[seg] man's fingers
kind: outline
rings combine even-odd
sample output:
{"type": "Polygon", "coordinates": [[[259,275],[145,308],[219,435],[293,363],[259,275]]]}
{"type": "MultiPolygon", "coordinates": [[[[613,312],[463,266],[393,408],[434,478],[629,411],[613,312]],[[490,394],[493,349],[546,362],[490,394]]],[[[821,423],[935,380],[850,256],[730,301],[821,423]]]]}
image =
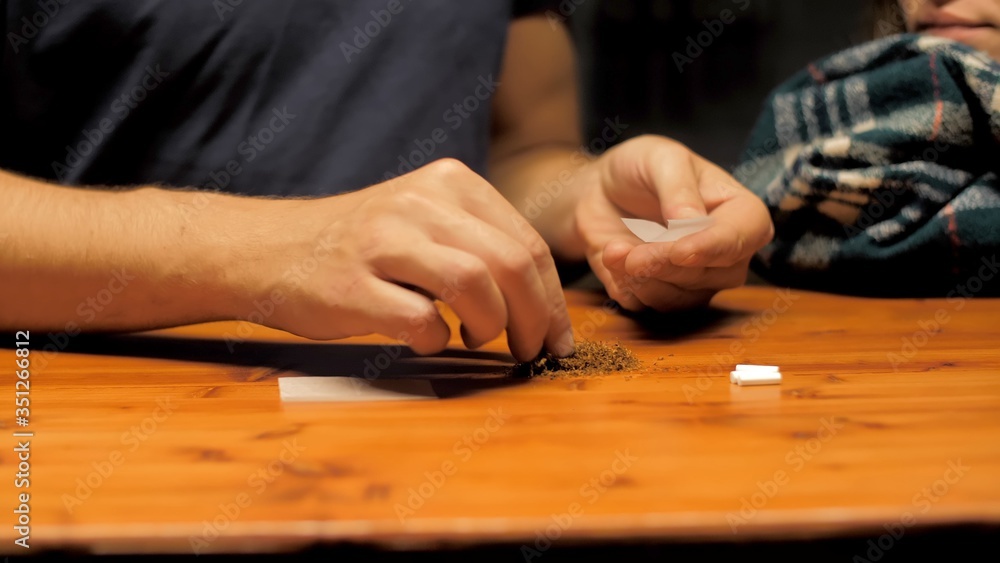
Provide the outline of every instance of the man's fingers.
{"type": "Polygon", "coordinates": [[[437,244],[447,245],[477,256],[482,260],[502,294],[506,304],[507,316],[507,336],[511,352],[519,361],[529,361],[535,358],[546,345],[557,354],[556,346],[563,346],[564,355],[567,347],[572,351],[572,345],[560,341],[571,329],[562,291],[548,248],[531,250],[524,244],[491,224],[470,215],[467,222],[475,227],[456,232],[445,225],[432,233],[437,244]]]}
{"type": "Polygon", "coordinates": [[[414,286],[430,294],[435,298],[449,305],[460,319],[463,326],[463,339],[468,347],[475,348],[499,336],[508,324],[508,313],[503,294],[495,282],[489,268],[483,260],[466,252],[427,241],[376,257],[371,263],[383,279],[414,286]]]}
{"type": "Polygon", "coordinates": [[[430,299],[392,283],[375,278],[370,277],[361,283],[366,284],[364,295],[370,301],[366,305],[373,326],[370,331],[403,341],[410,346],[415,353],[425,355],[435,354],[445,350],[450,339],[450,329],[441,317],[437,308],[430,299]]]}
{"type": "MultiPolygon", "coordinates": [[[[473,205],[470,211],[483,220],[496,231],[486,233],[486,237],[478,240],[477,244],[488,245],[502,234],[515,241],[531,260],[531,270],[536,272],[545,296],[544,303],[534,305],[533,314],[525,314],[525,319],[534,319],[535,327],[519,330],[514,323],[516,340],[527,334],[533,334],[539,325],[543,328],[545,349],[557,356],[569,356],[575,348],[571,323],[561,283],[551,251],[543,239],[525,219],[497,193],[492,204],[485,202],[473,205]],[[548,318],[537,320],[538,311],[544,313],[548,318]]],[[[506,258],[515,259],[514,267],[529,270],[519,263],[524,255],[509,248],[506,258]]],[[[513,307],[509,307],[512,320],[515,313],[513,307]]],[[[475,240],[469,236],[466,241],[475,240]]]]}
{"type": "Polygon", "coordinates": [[[461,212],[436,214],[441,220],[425,219],[430,226],[437,227],[435,242],[459,248],[484,260],[489,267],[507,302],[508,318],[508,340],[513,354],[520,360],[532,360],[543,346],[556,355],[564,356],[572,353],[574,347],[571,324],[562,288],[550,250],[542,238],[509,202],[486,181],[457,161],[443,159],[425,167],[436,179],[436,185],[448,185],[454,189],[449,193],[456,201],[461,212]]]}

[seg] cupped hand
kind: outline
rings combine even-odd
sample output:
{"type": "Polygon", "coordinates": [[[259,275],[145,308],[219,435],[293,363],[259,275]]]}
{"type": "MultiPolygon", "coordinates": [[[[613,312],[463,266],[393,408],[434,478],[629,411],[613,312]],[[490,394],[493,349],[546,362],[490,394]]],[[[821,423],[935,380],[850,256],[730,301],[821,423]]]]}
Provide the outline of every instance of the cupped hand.
{"type": "Polygon", "coordinates": [[[741,286],[745,282],[751,257],[773,238],[773,226],[764,203],[722,169],[694,153],[684,145],[663,137],[643,136],[624,142],[587,165],[583,192],[575,214],[576,228],[585,245],[588,262],[611,296],[627,309],[635,311],[650,308],[663,311],[695,307],[706,304],[718,290],[741,286]],[[714,219],[712,227],[674,242],[645,243],[630,232],[621,221],[621,217],[633,217],[664,223],[672,219],[692,219],[706,215],[714,219]]]}

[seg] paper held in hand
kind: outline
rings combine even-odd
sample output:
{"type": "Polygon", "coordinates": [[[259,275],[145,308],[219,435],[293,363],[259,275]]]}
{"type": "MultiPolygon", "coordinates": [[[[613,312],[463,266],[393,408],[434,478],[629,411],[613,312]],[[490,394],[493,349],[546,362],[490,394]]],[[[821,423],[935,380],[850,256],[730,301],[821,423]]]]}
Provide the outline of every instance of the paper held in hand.
{"type": "Polygon", "coordinates": [[[652,221],[637,219],[631,219],[623,218],[622,220],[632,233],[647,243],[656,242],[673,242],[687,236],[709,228],[714,222],[712,218],[707,216],[703,218],[676,220],[669,220],[666,226],[652,221]]]}

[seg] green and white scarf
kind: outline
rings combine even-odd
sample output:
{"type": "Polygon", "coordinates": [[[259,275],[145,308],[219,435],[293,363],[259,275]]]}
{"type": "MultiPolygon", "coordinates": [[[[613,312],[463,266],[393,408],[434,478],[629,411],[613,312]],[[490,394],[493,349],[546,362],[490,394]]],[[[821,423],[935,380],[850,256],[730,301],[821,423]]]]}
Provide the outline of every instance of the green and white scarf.
{"type": "Polygon", "coordinates": [[[901,35],[861,45],[812,64],[773,92],[753,132],[741,165],[733,172],[737,178],[766,202],[776,227],[776,239],[756,255],[754,271],[776,284],[842,293],[893,296],[962,294],[1000,295],[1000,265],[996,262],[1000,243],[1000,64],[961,44],[929,36],[901,35]]]}

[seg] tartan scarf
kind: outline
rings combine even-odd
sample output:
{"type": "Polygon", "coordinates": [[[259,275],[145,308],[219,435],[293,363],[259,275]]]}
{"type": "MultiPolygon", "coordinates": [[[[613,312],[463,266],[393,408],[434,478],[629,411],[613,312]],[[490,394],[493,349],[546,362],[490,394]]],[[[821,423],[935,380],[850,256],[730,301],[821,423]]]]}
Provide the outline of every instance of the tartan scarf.
{"type": "Polygon", "coordinates": [[[893,296],[1000,295],[1000,265],[996,264],[1000,241],[1000,63],[964,45],[931,36],[901,35],[857,46],[811,64],[771,93],[734,176],[766,202],[776,227],[776,239],[755,256],[753,270],[774,284],[847,294],[893,296]]]}

